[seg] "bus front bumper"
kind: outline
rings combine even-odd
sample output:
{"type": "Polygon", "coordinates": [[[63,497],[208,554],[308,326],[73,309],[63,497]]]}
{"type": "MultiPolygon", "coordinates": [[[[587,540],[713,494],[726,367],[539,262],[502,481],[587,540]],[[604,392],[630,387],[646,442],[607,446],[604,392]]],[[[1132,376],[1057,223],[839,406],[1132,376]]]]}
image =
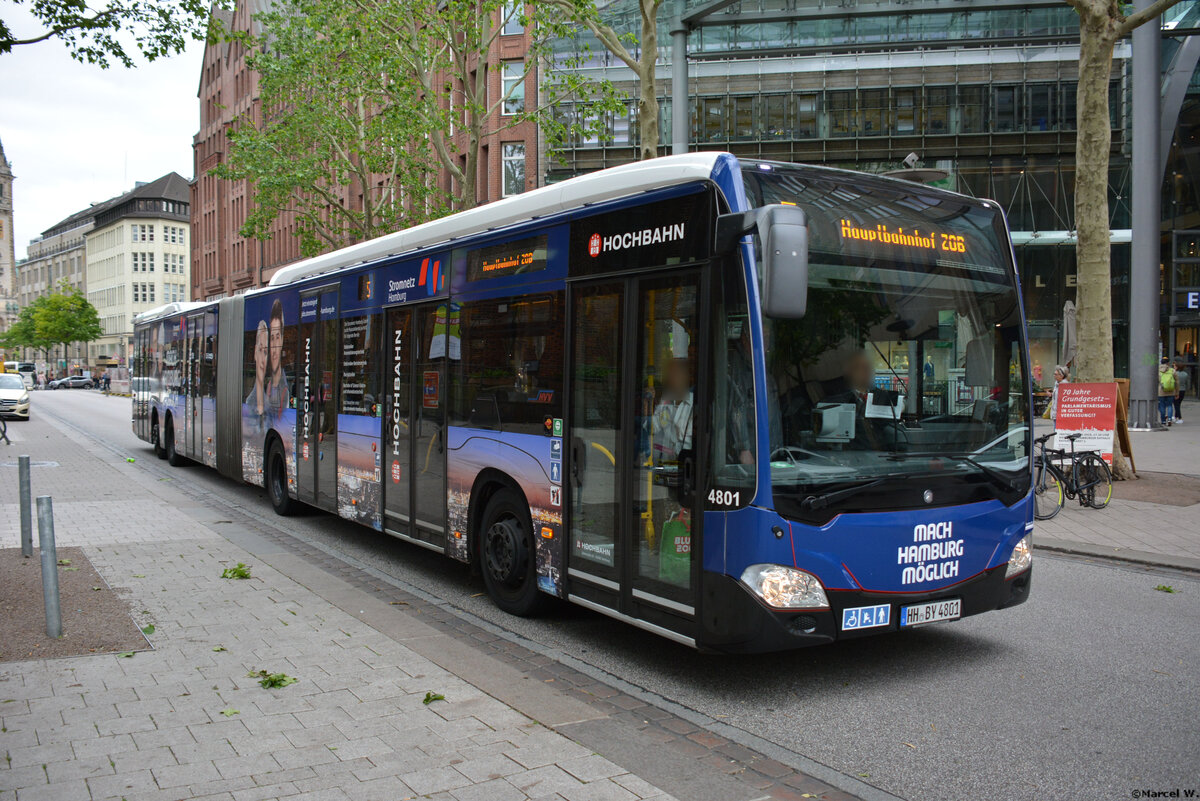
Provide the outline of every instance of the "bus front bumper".
{"type": "Polygon", "coordinates": [[[954,599],[961,600],[961,617],[1018,605],[1027,600],[1032,583],[1032,567],[1010,578],[1005,578],[1006,565],[1002,564],[948,588],[922,593],[886,593],[857,590],[826,590],[831,608],[817,611],[772,609],[760,600],[743,584],[730,576],[705,571],[700,646],[704,650],[731,653],[750,653],[786,650],[897,631],[900,627],[900,608],[911,604],[954,599]],[[884,605],[891,606],[888,625],[842,631],[843,610],[884,605]]]}

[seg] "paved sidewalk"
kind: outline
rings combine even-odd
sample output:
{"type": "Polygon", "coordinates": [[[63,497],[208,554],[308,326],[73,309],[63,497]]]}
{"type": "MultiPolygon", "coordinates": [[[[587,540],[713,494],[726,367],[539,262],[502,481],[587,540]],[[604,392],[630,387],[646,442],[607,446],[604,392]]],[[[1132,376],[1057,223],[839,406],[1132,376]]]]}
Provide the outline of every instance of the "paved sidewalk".
{"type": "MultiPolygon", "coordinates": [[[[1118,486],[1113,500],[1105,510],[1082,509],[1076,501],[1068,500],[1059,515],[1048,521],[1036,521],[1035,543],[1063,550],[1200,571],[1200,504],[1182,505],[1119,498],[1122,488],[1118,486]]],[[[1131,432],[1134,460],[1140,473],[1167,473],[1200,478],[1200,402],[1188,399],[1183,406],[1184,424],[1161,430],[1131,432]]],[[[1051,430],[1049,421],[1038,420],[1037,435],[1051,430]]]]}
{"type": "Polygon", "coordinates": [[[0,452],[0,546],[18,547],[16,454],[32,456],[34,495],[53,495],[58,543],[81,546],[105,580],[127,599],[137,625],[153,624],[152,651],[0,664],[0,801],[62,801],[216,799],[437,799],[444,801],[702,799],[851,799],[851,795],[661,709],[529,652],[322,554],[290,543],[285,533],[257,529],[242,515],[203,502],[163,475],[158,463],[134,464],[43,419],[9,426],[16,444],[0,452]],[[264,690],[250,673],[263,670],[297,678],[291,686],[264,690]],[[221,571],[241,561],[251,566],[252,579],[222,580],[221,571]],[[426,704],[428,692],[445,697],[426,704]]]}

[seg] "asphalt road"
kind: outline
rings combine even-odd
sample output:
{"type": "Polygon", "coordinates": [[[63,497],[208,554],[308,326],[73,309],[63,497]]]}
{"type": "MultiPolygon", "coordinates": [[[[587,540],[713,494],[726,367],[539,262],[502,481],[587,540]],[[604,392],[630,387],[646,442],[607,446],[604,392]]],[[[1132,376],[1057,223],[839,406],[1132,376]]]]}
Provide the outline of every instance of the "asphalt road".
{"type": "MultiPolygon", "coordinates": [[[[446,558],[323,514],[286,519],[286,530],[361,561],[538,644],[563,652],[635,685],[775,743],[898,796],[910,799],[1113,799],[1134,797],[1133,790],[1200,789],[1200,579],[1175,572],[1037,554],[1033,598],[1023,606],[915,631],[783,654],[737,658],[702,655],[586,610],[566,607],[552,618],[522,621],[497,611],[483,594],[482,582],[446,558]],[[1154,590],[1160,583],[1174,586],[1174,595],[1154,590]]],[[[261,490],[228,481],[199,466],[172,470],[130,433],[128,400],[73,391],[34,394],[33,414],[60,417],[116,449],[138,458],[137,464],[204,488],[215,508],[230,504],[274,525],[281,525],[261,490]]]]}

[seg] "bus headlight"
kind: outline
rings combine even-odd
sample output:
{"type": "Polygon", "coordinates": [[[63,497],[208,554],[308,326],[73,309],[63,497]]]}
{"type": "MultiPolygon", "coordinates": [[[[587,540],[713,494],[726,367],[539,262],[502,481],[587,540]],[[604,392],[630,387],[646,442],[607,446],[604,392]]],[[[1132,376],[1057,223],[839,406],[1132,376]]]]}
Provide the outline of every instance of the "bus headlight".
{"type": "Polygon", "coordinates": [[[828,608],[829,604],[826,594],[819,580],[814,576],[804,571],[779,565],[767,564],[758,564],[747,567],[741,577],[741,581],[770,606],[781,609],[797,609],[828,608]]]}
{"type": "Polygon", "coordinates": [[[1032,544],[1031,539],[1032,535],[1026,535],[1015,546],[1009,560],[1006,571],[1005,577],[1009,578],[1029,568],[1032,562],[1032,544]]]}

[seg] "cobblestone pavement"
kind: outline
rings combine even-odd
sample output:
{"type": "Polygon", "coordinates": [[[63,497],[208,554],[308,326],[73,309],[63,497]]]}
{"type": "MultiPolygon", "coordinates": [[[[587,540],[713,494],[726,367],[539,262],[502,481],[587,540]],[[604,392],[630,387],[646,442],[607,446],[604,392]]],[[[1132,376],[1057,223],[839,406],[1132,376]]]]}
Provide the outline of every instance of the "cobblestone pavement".
{"type": "MultiPolygon", "coordinates": [[[[1048,521],[1037,521],[1034,542],[1059,549],[1191,569],[1200,571],[1200,504],[1183,506],[1115,498],[1105,510],[1082,509],[1076,502],[1068,500],[1059,515],[1048,521]]],[[[1185,423],[1162,430],[1130,432],[1134,458],[1139,471],[1170,473],[1200,477],[1200,401],[1185,401],[1183,409],[1185,423]]],[[[1038,436],[1051,430],[1049,421],[1039,421],[1036,429],[1038,436]]]]}
{"type": "MultiPolygon", "coordinates": [[[[806,773],[495,634],[439,606],[227,508],[212,506],[152,465],[140,465],[57,423],[38,419],[9,426],[15,443],[0,455],[0,547],[18,546],[16,454],[32,457],[34,495],[53,495],[58,543],[82,546],[103,577],[127,599],[138,626],[152,624],[151,649],[134,653],[0,664],[0,801],[134,799],[383,799],[426,798],[456,801],[545,798],[563,801],[659,799],[846,799],[855,797],[806,773]],[[297,678],[292,685],[266,690],[252,674],[262,670],[297,678]],[[251,579],[222,580],[221,572],[239,561],[251,565],[251,579]]],[[[827,770],[825,778],[874,798],[888,797],[868,786],[827,770]]]]}

